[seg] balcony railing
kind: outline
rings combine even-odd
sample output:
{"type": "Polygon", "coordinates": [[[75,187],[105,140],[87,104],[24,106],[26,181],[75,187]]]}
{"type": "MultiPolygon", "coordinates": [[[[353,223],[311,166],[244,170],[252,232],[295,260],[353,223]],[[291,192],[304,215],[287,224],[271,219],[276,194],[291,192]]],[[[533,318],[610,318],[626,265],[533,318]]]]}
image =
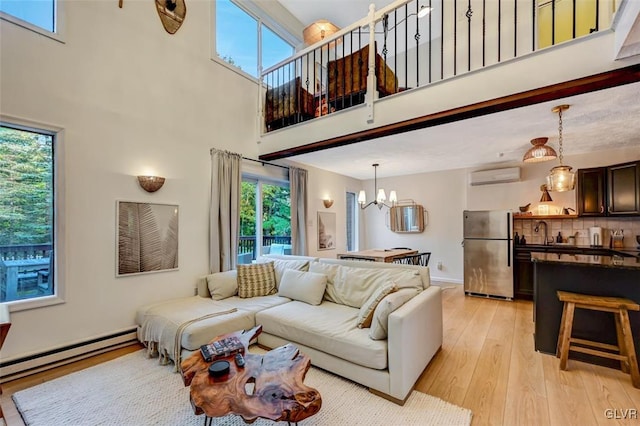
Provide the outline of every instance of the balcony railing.
{"type": "MultiPolygon", "coordinates": [[[[256,245],[256,236],[241,236],[240,239],[238,249],[238,255],[239,263],[251,263],[251,261],[256,259],[258,255],[258,248],[256,245]]],[[[262,254],[267,254],[271,252],[272,246],[278,246],[278,249],[283,252],[278,254],[291,254],[290,250],[291,248],[291,236],[262,236],[262,254]]]]}
{"type": "Polygon", "coordinates": [[[420,87],[522,56],[553,45],[587,35],[609,27],[615,6],[613,0],[400,0],[378,11],[371,5],[368,16],[318,43],[300,51],[294,56],[264,71],[261,76],[263,84],[263,110],[266,132],[327,115],[340,110],[363,104],[368,108],[367,119],[373,121],[373,103],[380,98],[420,87]],[[421,18],[421,11],[427,7],[431,12],[421,18]]]}
{"type": "Polygon", "coordinates": [[[52,274],[52,244],[37,244],[35,245],[12,245],[0,246],[0,302],[7,302],[53,294],[52,274]]]}

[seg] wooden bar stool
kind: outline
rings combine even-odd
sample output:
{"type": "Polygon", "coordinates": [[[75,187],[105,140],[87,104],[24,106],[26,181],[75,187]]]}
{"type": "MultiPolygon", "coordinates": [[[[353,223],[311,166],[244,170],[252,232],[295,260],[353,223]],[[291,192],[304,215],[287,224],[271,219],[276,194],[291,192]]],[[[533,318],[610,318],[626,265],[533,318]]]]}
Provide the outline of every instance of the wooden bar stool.
{"type": "Polygon", "coordinates": [[[634,387],[640,388],[640,374],[627,310],[640,311],[640,305],[631,300],[622,298],[585,295],[561,291],[557,291],[557,295],[560,301],[564,303],[556,354],[560,357],[560,370],[566,370],[569,350],[621,361],[621,371],[631,374],[631,380],[634,387]],[[571,337],[575,308],[608,312],[614,313],[618,346],[571,337]],[[607,352],[614,351],[619,353],[607,352]]]}

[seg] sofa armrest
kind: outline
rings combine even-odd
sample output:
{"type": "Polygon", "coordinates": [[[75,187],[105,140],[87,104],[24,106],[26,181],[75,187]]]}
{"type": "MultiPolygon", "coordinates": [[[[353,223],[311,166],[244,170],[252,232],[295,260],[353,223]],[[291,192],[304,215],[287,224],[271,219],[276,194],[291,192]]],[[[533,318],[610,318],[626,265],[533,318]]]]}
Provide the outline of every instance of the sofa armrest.
{"type": "Polygon", "coordinates": [[[442,345],[443,337],[443,326],[441,289],[437,286],[430,286],[398,309],[390,314],[388,321],[388,359],[390,378],[390,396],[401,400],[405,399],[430,361],[442,345]]]}

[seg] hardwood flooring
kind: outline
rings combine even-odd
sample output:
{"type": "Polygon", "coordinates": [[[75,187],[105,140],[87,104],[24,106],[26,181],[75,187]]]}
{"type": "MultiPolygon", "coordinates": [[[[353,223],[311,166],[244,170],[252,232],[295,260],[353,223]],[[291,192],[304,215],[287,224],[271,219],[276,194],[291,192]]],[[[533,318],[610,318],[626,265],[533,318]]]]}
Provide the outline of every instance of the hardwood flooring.
{"type": "MultiPolygon", "coordinates": [[[[417,390],[473,410],[473,425],[581,425],[636,425],[640,416],[640,390],[632,387],[629,375],[616,370],[571,360],[567,371],[559,371],[559,360],[553,356],[535,352],[533,338],[532,303],[525,301],[510,302],[464,296],[461,285],[443,290],[444,339],[442,348],[427,367],[415,386],[417,390]],[[637,413],[635,419],[627,418],[632,414],[637,413]]],[[[13,392],[89,367],[139,349],[140,345],[134,345],[21,379],[3,384],[3,394],[0,400],[8,426],[24,425],[11,399],[13,392]]]]}

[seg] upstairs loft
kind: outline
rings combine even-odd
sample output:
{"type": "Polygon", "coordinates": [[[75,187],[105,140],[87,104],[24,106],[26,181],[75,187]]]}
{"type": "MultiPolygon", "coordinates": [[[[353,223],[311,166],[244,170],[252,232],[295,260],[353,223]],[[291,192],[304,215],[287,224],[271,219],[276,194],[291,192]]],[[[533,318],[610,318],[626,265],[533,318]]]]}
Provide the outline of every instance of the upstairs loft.
{"type": "Polygon", "coordinates": [[[428,0],[401,0],[377,11],[372,6],[365,18],[331,35],[262,73],[260,117],[263,125],[260,146],[260,159],[271,160],[343,145],[386,135],[450,122],[633,82],[640,80],[640,2],[625,0],[503,0],[499,2],[428,0]]]}

